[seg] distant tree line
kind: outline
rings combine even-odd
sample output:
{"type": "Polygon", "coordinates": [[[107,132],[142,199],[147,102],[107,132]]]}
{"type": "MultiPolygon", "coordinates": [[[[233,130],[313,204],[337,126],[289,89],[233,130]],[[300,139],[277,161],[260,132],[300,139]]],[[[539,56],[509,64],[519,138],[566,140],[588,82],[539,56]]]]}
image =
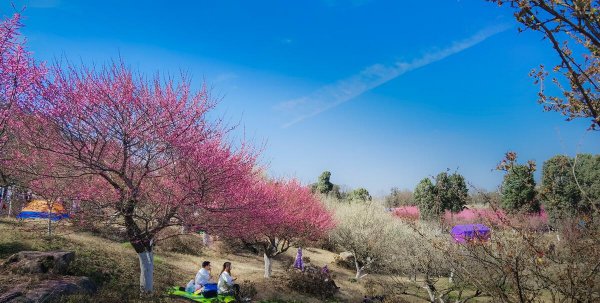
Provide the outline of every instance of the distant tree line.
{"type": "MultiPolygon", "coordinates": [[[[558,220],[584,216],[598,209],[600,205],[600,155],[579,154],[574,157],[556,155],[543,163],[541,183],[537,184],[533,176],[537,168],[536,162],[518,163],[516,152],[508,152],[496,168],[505,173],[499,190],[488,192],[480,190],[469,192],[465,178],[457,172],[442,172],[433,177],[422,178],[413,191],[394,187],[383,200],[383,205],[387,208],[406,206],[418,206],[422,219],[436,219],[446,211],[454,213],[460,212],[469,204],[486,204],[491,200],[500,202],[498,206],[507,213],[533,213],[540,212],[542,208],[547,212],[552,223],[558,220]],[[489,198],[497,195],[497,199],[489,198]]],[[[319,177],[317,182],[311,185],[312,191],[347,202],[363,202],[373,200],[367,189],[361,188],[345,191],[338,185],[331,182],[331,172],[325,170],[319,177]]]]}
{"type": "Polygon", "coordinates": [[[353,202],[362,202],[371,201],[372,197],[367,189],[361,187],[350,191],[343,191],[339,185],[333,184],[330,180],[331,176],[331,172],[325,170],[319,177],[317,183],[311,184],[311,188],[313,193],[317,193],[332,197],[342,201],[353,202]]]}

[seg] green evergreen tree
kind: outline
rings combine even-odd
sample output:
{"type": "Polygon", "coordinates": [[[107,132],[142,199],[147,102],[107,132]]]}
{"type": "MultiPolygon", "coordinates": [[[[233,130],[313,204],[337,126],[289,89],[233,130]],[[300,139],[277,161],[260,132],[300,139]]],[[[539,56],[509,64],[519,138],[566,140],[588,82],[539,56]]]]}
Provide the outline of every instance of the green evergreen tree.
{"type": "Polygon", "coordinates": [[[331,172],[327,171],[324,171],[319,177],[318,181],[316,185],[316,192],[323,194],[327,194],[333,190],[334,186],[335,185],[330,182],[331,172]]]}
{"type": "Polygon", "coordinates": [[[546,161],[543,166],[542,173],[542,183],[540,193],[540,199],[549,215],[551,221],[555,222],[559,219],[571,217],[591,212],[598,205],[600,198],[600,155],[594,156],[587,154],[579,154],[576,159],[571,158],[563,155],[558,155],[546,161]]]}
{"type": "Polygon", "coordinates": [[[365,202],[373,200],[367,189],[363,188],[358,188],[349,193],[347,199],[351,202],[357,201],[361,202],[365,202]]]}
{"type": "Polygon", "coordinates": [[[433,219],[438,218],[447,210],[456,213],[462,211],[468,200],[468,190],[464,177],[456,172],[450,175],[446,172],[440,172],[435,179],[434,185],[429,178],[425,178],[415,187],[414,196],[415,201],[419,207],[422,219],[433,219]]]}
{"type": "Polygon", "coordinates": [[[445,209],[449,210],[453,213],[457,213],[463,210],[467,203],[469,195],[467,185],[465,179],[462,175],[455,172],[448,177],[449,181],[449,189],[447,193],[446,198],[445,209]]]}
{"type": "Polygon", "coordinates": [[[517,156],[515,152],[508,152],[505,159],[498,165],[498,169],[506,172],[503,181],[501,189],[501,208],[509,212],[529,212],[527,213],[538,212],[541,210],[540,204],[536,196],[536,183],[534,179],[534,174],[536,167],[534,161],[528,161],[528,165],[519,164],[516,162],[517,156]]]}
{"type": "Polygon", "coordinates": [[[442,211],[441,205],[439,205],[439,201],[436,197],[436,192],[435,188],[433,184],[429,178],[423,178],[416,187],[414,191],[414,199],[418,206],[420,211],[420,215],[421,219],[430,219],[438,217],[441,215],[442,211]]]}

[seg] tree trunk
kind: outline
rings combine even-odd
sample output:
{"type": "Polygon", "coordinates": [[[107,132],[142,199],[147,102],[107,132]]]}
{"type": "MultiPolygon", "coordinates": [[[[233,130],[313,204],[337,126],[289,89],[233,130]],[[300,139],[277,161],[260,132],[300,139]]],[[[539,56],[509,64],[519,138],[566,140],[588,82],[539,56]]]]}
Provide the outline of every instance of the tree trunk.
{"type": "Polygon", "coordinates": [[[269,278],[271,277],[272,269],[272,258],[270,257],[265,253],[263,254],[264,258],[264,276],[265,278],[269,278]]]}
{"type": "Polygon", "coordinates": [[[8,216],[11,217],[12,215],[12,204],[14,193],[15,192],[11,191],[10,194],[7,194],[8,206],[8,216]]]}
{"type": "Polygon", "coordinates": [[[356,270],[356,274],[355,279],[358,280],[365,276],[363,273],[364,269],[364,266],[361,267],[356,259],[356,257],[354,257],[354,261],[356,270]]]}
{"type": "Polygon", "coordinates": [[[436,296],[434,287],[428,283],[426,283],[426,285],[424,287],[426,290],[430,299],[429,303],[430,302],[435,303],[436,296]]]}
{"type": "Polygon", "coordinates": [[[361,279],[363,275],[363,273],[362,269],[358,269],[357,267],[355,278],[357,280],[361,279]]]}
{"type": "Polygon", "coordinates": [[[6,204],[6,196],[8,188],[7,186],[3,187],[2,188],[2,194],[0,198],[0,211],[1,213],[3,209],[6,204]]]}
{"type": "Polygon", "coordinates": [[[140,268],[140,291],[144,294],[153,293],[153,275],[154,267],[153,252],[151,250],[138,253],[140,268]]]}
{"type": "Polygon", "coordinates": [[[54,201],[47,203],[48,208],[47,219],[48,220],[47,225],[47,229],[48,237],[51,237],[52,235],[52,213],[54,201]]]}
{"type": "Polygon", "coordinates": [[[208,233],[207,232],[203,232],[203,244],[205,247],[209,247],[210,243],[210,237],[208,233]]]}
{"type": "Polygon", "coordinates": [[[154,234],[139,228],[133,218],[133,213],[134,207],[130,205],[133,202],[128,202],[130,207],[125,209],[130,213],[124,216],[124,220],[130,244],[132,245],[138,255],[140,267],[140,291],[142,295],[152,294],[153,290],[153,281],[154,261],[153,257],[154,238],[154,234]]]}
{"type": "Polygon", "coordinates": [[[52,235],[52,221],[50,215],[50,213],[47,220],[47,231],[48,237],[51,237],[52,235]]]}

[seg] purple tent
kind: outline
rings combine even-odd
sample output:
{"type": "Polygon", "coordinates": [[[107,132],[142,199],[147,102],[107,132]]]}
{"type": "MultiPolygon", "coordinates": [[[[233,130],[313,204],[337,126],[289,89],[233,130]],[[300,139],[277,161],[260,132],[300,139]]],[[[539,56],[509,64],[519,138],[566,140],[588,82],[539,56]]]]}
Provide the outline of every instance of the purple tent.
{"type": "Polygon", "coordinates": [[[466,224],[464,225],[457,225],[452,228],[451,233],[452,237],[456,242],[463,243],[470,242],[475,240],[484,242],[490,240],[491,232],[490,228],[482,224],[466,224]]]}

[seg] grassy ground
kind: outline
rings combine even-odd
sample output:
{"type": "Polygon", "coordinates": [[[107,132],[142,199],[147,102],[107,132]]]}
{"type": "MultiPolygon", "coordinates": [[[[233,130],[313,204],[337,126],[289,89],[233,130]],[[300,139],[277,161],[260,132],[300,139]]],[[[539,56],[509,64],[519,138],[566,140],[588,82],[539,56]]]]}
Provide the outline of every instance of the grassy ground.
{"type": "MultiPolygon", "coordinates": [[[[24,250],[71,250],[76,252],[76,258],[71,267],[70,274],[89,277],[100,286],[99,292],[91,297],[74,296],[63,300],[63,302],[132,302],[139,301],[138,293],[139,267],[137,255],[129,243],[116,240],[110,240],[95,233],[74,231],[68,224],[62,224],[56,227],[54,236],[49,239],[46,235],[46,222],[20,221],[3,218],[0,221],[0,264],[12,254],[24,250]]],[[[208,260],[213,263],[214,276],[218,274],[221,264],[228,261],[233,263],[232,275],[238,278],[238,282],[250,281],[258,292],[254,302],[273,303],[302,303],[322,302],[322,300],[293,291],[285,285],[285,267],[295,256],[296,250],[292,248],[273,262],[273,276],[270,280],[263,278],[263,257],[248,253],[233,253],[222,249],[222,243],[216,242],[207,249],[186,249],[184,253],[171,251],[166,244],[157,248],[155,255],[155,288],[157,293],[162,293],[169,287],[176,285],[183,286],[194,277],[202,261],[208,260]]],[[[311,264],[318,266],[328,265],[338,286],[341,290],[331,302],[361,302],[363,295],[374,290],[374,294],[387,293],[386,289],[370,288],[368,280],[379,281],[389,280],[388,276],[370,275],[363,281],[357,283],[354,279],[354,271],[340,267],[333,263],[335,254],[329,251],[313,248],[303,250],[303,256],[309,258],[311,264]]],[[[3,274],[0,271],[0,294],[14,286],[27,281],[30,278],[3,274]]],[[[151,299],[157,302],[189,302],[162,296],[151,299]]],[[[424,302],[407,296],[398,302],[424,302]]],[[[423,295],[427,295],[422,288],[416,288],[423,295]]],[[[442,278],[439,283],[447,283],[442,278]]]]}
{"type": "MultiPolygon", "coordinates": [[[[48,238],[45,234],[46,223],[31,221],[21,222],[9,219],[0,219],[0,264],[13,253],[24,250],[72,250],[76,252],[76,259],[72,265],[71,274],[76,275],[88,276],[100,286],[100,292],[91,298],[81,297],[69,298],[70,302],[119,302],[136,301],[139,277],[139,268],[137,255],[128,243],[111,240],[86,232],[75,232],[67,225],[57,226],[54,237],[48,238]]],[[[273,279],[263,279],[263,263],[262,256],[243,253],[227,253],[217,248],[220,243],[214,243],[214,249],[206,249],[195,255],[170,252],[158,249],[155,256],[155,285],[157,292],[174,285],[184,285],[193,278],[203,260],[209,260],[214,264],[215,276],[222,262],[229,261],[233,263],[233,274],[240,281],[252,281],[258,292],[255,301],[269,300],[273,302],[321,302],[321,300],[292,291],[284,285],[284,259],[293,257],[296,251],[292,249],[273,263],[273,279]]],[[[319,266],[328,265],[334,274],[336,282],[342,289],[334,301],[343,302],[359,302],[365,288],[359,283],[351,282],[353,271],[340,268],[332,264],[334,254],[320,249],[306,249],[303,256],[309,257],[312,264],[319,266]]],[[[0,275],[0,294],[23,281],[24,277],[0,275]]],[[[184,302],[163,297],[154,299],[163,302],[184,302]]]]}

